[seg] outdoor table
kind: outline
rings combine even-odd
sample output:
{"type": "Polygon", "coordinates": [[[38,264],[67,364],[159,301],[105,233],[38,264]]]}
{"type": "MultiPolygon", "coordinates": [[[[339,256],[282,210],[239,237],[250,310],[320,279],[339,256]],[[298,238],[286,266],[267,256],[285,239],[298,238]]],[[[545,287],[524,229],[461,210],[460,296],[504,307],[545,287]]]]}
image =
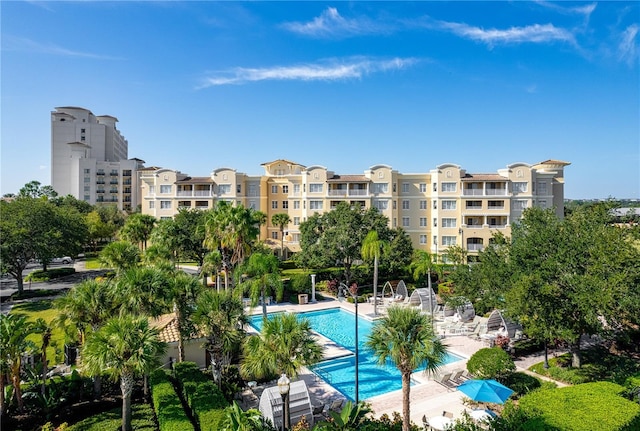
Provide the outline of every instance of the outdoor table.
{"type": "Polygon", "coordinates": [[[433,430],[443,431],[447,429],[453,425],[453,420],[445,416],[436,416],[428,418],[429,426],[433,430]]]}
{"type": "Polygon", "coordinates": [[[477,421],[483,421],[490,420],[494,418],[494,416],[486,410],[472,410],[469,414],[471,418],[477,421]]]}

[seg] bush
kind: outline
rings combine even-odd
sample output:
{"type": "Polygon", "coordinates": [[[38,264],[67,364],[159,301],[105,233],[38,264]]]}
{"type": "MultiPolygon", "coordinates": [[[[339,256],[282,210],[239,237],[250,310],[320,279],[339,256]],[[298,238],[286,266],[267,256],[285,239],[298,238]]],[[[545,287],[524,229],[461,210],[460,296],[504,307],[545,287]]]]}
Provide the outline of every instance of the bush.
{"type": "Polygon", "coordinates": [[[311,290],[311,279],[309,275],[305,274],[291,274],[289,282],[289,290],[293,293],[309,293],[311,290]]]}
{"type": "Polygon", "coordinates": [[[534,391],[520,398],[519,405],[525,414],[537,415],[543,420],[545,425],[544,429],[555,429],[581,431],[602,430],[613,430],[628,431],[640,429],[640,405],[621,397],[626,389],[618,384],[607,382],[595,382],[555,389],[534,391]]]}
{"type": "Polygon", "coordinates": [[[150,376],[153,404],[156,414],[160,431],[174,431],[193,430],[194,427],[183,409],[182,404],[166,372],[162,370],[157,370],[150,376]]]}
{"type": "Polygon", "coordinates": [[[534,390],[541,388],[542,384],[540,380],[533,376],[519,372],[515,372],[504,378],[503,383],[514,391],[514,397],[518,398],[534,390]]]}
{"type": "MultiPolygon", "coordinates": [[[[52,428],[52,430],[59,431],[117,431],[121,429],[122,425],[122,412],[120,407],[112,410],[92,416],[70,426],[66,426],[65,423],[56,428],[52,428]]],[[[142,431],[157,431],[152,408],[147,404],[132,404],[132,429],[142,431]]],[[[43,427],[43,431],[47,430],[43,427]]]]}
{"type": "Polygon", "coordinates": [[[516,368],[514,362],[507,352],[498,347],[492,348],[484,348],[477,351],[467,362],[467,368],[470,373],[480,379],[494,379],[502,381],[510,374],[514,372],[516,368]]]}
{"type": "Polygon", "coordinates": [[[70,267],[60,268],[48,269],[47,271],[39,270],[34,271],[30,273],[25,277],[24,281],[33,281],[35,282],[46,281],[63,277],[74,274],[76,272],[74,268],[70,267]]]}

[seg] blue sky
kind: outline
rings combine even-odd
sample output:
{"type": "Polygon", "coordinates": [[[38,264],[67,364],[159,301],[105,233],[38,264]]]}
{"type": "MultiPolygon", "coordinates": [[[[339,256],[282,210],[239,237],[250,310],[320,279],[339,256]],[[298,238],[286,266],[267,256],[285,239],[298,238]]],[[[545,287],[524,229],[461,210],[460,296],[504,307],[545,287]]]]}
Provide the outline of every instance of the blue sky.
{"type": "Polygon", "coordinates": [[[146,164],[175,169],[199,177],[224,166],[252,175],[264,173],[259,164],[281,158],[307,165],[322,165],[339,174],[360,174],[374,164],[384,163],[403,173],[427,172],[442,163],[456,163],[471,173],[490,173],[516,162],[536,163],[550,158],[572,162],[565,170],[567,198],[640,198],[640,88],[639,57],[640,3],[636,2],[219,2],[1,2],[1,193],[17,192],[29,180],[50,184],[50,112],[57,106],[83,106],[97,115],[113,115],[119,119],[118,127],[129,142],[129,156],[144,159],[146,164]]]}

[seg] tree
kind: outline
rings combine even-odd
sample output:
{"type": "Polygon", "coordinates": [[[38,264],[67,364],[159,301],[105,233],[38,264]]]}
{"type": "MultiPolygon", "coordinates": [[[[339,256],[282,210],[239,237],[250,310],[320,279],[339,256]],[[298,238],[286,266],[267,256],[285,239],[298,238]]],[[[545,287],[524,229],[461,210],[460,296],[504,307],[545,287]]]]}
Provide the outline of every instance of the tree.
{"type": "Polygon", "coordinates": [[[156,224],[156,220],[153,216],[139,213],[133,213],[125,221],[124,226],[121,228],[119,233],[122,238],[132,243],[141,245],[143,251],[146,249],[148,240],[156,224]]]}
{"type": "Polygon", "coordinates": [[[122,397],[122,431],[131,431],[131,396],[134,386],[136,376],[148,373],[160,365],[160,356],[166,351],[167,345],[158,339],[159,330],[150,327],[147,317],[120,316],[111,319],[99,330],[90,337],[82,350],[83,366],[92,376],[105,373],[117,381],[119,378],[122,397]]]}
{"type": "Polygon", "coordinates": [[[42,318],[39,318],[33,322],[33,332],[39,334],[41,338],[41,348],[40,346],[42,368],[41,373],[42,380],[41,393],[43,397],[46,396],[46,387],[48,368],[47,348],[49,347],[52,335],[52,326],[42,318]]]}
{"type": "Polygon", "coordinates": [[[374,299],[374,315],[377,316],[377,304],[378,270],[379,260],[382,253],[386,252],[389,247],[389,243],[385,241],[380,240],[377,232],[373,230],[368,233],[363,242],[361,250],[361,254],[364,259],[375,261],[374,262],[373,291],[374,299]]]}
{"type": "MultiPolygon", "coordinates": [[[[219,274],[223,267],[222,256],[218,250],[213,250],[205,255],[202,264],[200,268],[200,274],[203,279],[203,283],[206,287],[207,283],[207,278],[209,274],[216,275],[216,288],[219,292],[220,288],[220,279],[219,274]]],[[[229,286],[225,286],[226,289],[229,286]]]]}
{"type": "Polygon", "coordinates": [[[58,193],[50,185],[42,186],[40,182],[35,180],[26,184],[19,190],[18,197],[23,197],[39,199],[40,198],[50,199],[58,196],[58,193]]]}
{"type": "Polygon", "coordinates": [[[283,260],[283,254],[284,248],[283,244],[284,238],[284,230],[288,225],[291,221],[291,219],[287,213],[277,213],[272,216],[271,221],[272,225],[277,226],[280,232],[281,245],[280,250],[280,259],[283,260]]]}
{"type": "Polygon", "coordinates": [[[410,389],[411,373],[419,367],[425,366],[425,373],[433,375],[444,363],[447,351],[446,347],[436,335],[428,318],[421,314],[419,310],[413,308],[397,306],[390,306],[388,310],[388,315],[375,322],[366,344],[378,359],[378,363],[383,365],[390,359],[402,374],[403,411],[403,431],[409,431],[411,422],[410,417],[410,389]]]}
{"type": "Polygon", "coordinates": [[[184,361],[185,357],[184,344],[184,339],[188,337],[195,331],[190,318],[195,307],[197,297],[202,289],[201,283],[193,276],[181,271],[176,271],[169,279],[168,288],[165,295],[165,300],[172,304],[172,308],[175,315],[178,327],[178,361],[184,361]]]}
{"type": "Polygon", "coordinates": [[[301,367],[314,365],[322,359],[322,348],[313,336],[308,319],[300,319],[294,314],[285,312],[277,315],[270,319],[263,320],[262,327],[259,335],[249,337],[245,340],[244,349],[244,360],[241,365],[241,370],[244,375],[257,378],[265,378],[285,373],[290,377],[296,377],[301,367]]]}
{"type": "MultiPolygon", "coordinates": [[[[24,403],[22,398],[21,383],[21,377],[22,357],[36,350],[36,346],[32,341],[28,340],[29,335],[34,332],[33,324],[27,320],[26,316],[19,314],[0,314],[0,346],[1,364],[3,371],[8,369],[13,388],[13,396],[17,403],[19,412],[23,412],[24,408],[24,403]]],[[[1,389],[2,394],[0,410],[4,413],[6,408],[4,397],[4,378],[2,378],[1,389]]]]}
{"type": "Polygon", "coordinates": [[[217,292],[213,290],[203,290],[196,300],[195,310],[192,317],[193,321],[207,338],[206,348],[209,352],[216,368],[211,371],[219,371],[230,362],[229,357],[241,344],[244,334],[243,326],[247,321],[244,311],[242,302],[229,290],[217,292]]]}
{"type": "Polygon", "coordinates": [[[120,314],[143,315],[153,317],[157,317],[171,310],[173,304],[170,292],[170,288],[172,275],[168,271],[155,267],[133,267],[117,275],[114,286],[115,292],[121,303],[120,310],[120,314]]]}
{"type": "Polygon", "coordinates": [[[259,299],[261,300],[263,316],[266,320],[267,315],[265,298],[266,299],[267,293],[275,293],[277,301],[281,301],[283,294],[283,285],[280,277],[278,259],[272,254],[266,254],[258,252],[252,254],[249,258],[243,265],[239,267],[237,273],[239,277],[247,276],[248,279],[240,283],[240,288],[249,292],[252,306],[257,305],[259,299]]]}
{"type": "Polygon", "coordinates": [[[350,285],[351,277],[351,268],[355,260],[360,259],[362,244],[368,232],[374,229],[378,234],[380,239],[387,240],[391,237],[387,218],[374,208],[366,210],[357,205],[352,208],[347,202],[342,202],[333,210],[321,215],[316,213],[300,225],[301,238],[300,242],[301,250],[296,256],[299,264],[306,267],[328,267],[337,264],[343,265],[345,284],[350,285]]]}
{"type": "Polygon", "coordinates": [[[505,378],[517,369],[514,362],[506,351],[499,347],[492,348],[484,348],[479,350],[470,357],[467,363],[467,370],[478,379],[496,379],[503,382],[505,378]]]}
{"type": "Polygon", "coordinates": [[[106,245],[100,253],[99,258],[101,265],[115,269],[116,273],[121,273],[129,269],[137,266],[140,260],[140,251],[136,246],[126,241],[116,241],[106,245]]]}

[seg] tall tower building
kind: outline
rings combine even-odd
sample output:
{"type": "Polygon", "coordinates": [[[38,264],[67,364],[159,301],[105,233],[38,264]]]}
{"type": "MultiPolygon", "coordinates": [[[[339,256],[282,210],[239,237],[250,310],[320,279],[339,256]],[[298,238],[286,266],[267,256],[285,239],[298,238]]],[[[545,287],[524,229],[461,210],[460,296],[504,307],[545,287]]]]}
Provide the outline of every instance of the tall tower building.
{"type": "Polygon", "coordinates": [[[61,195],[71,195],[92,204],[115,204],[120,210],[132,210],[138,205],[138,189],[137,172],[144,162],[138,159],[128,159],[128,142],[116,127],[118,119],[110,115],[96,116],[89,110],[78,107],[57,107],[51,114],[51,186],[61,195]]]}

